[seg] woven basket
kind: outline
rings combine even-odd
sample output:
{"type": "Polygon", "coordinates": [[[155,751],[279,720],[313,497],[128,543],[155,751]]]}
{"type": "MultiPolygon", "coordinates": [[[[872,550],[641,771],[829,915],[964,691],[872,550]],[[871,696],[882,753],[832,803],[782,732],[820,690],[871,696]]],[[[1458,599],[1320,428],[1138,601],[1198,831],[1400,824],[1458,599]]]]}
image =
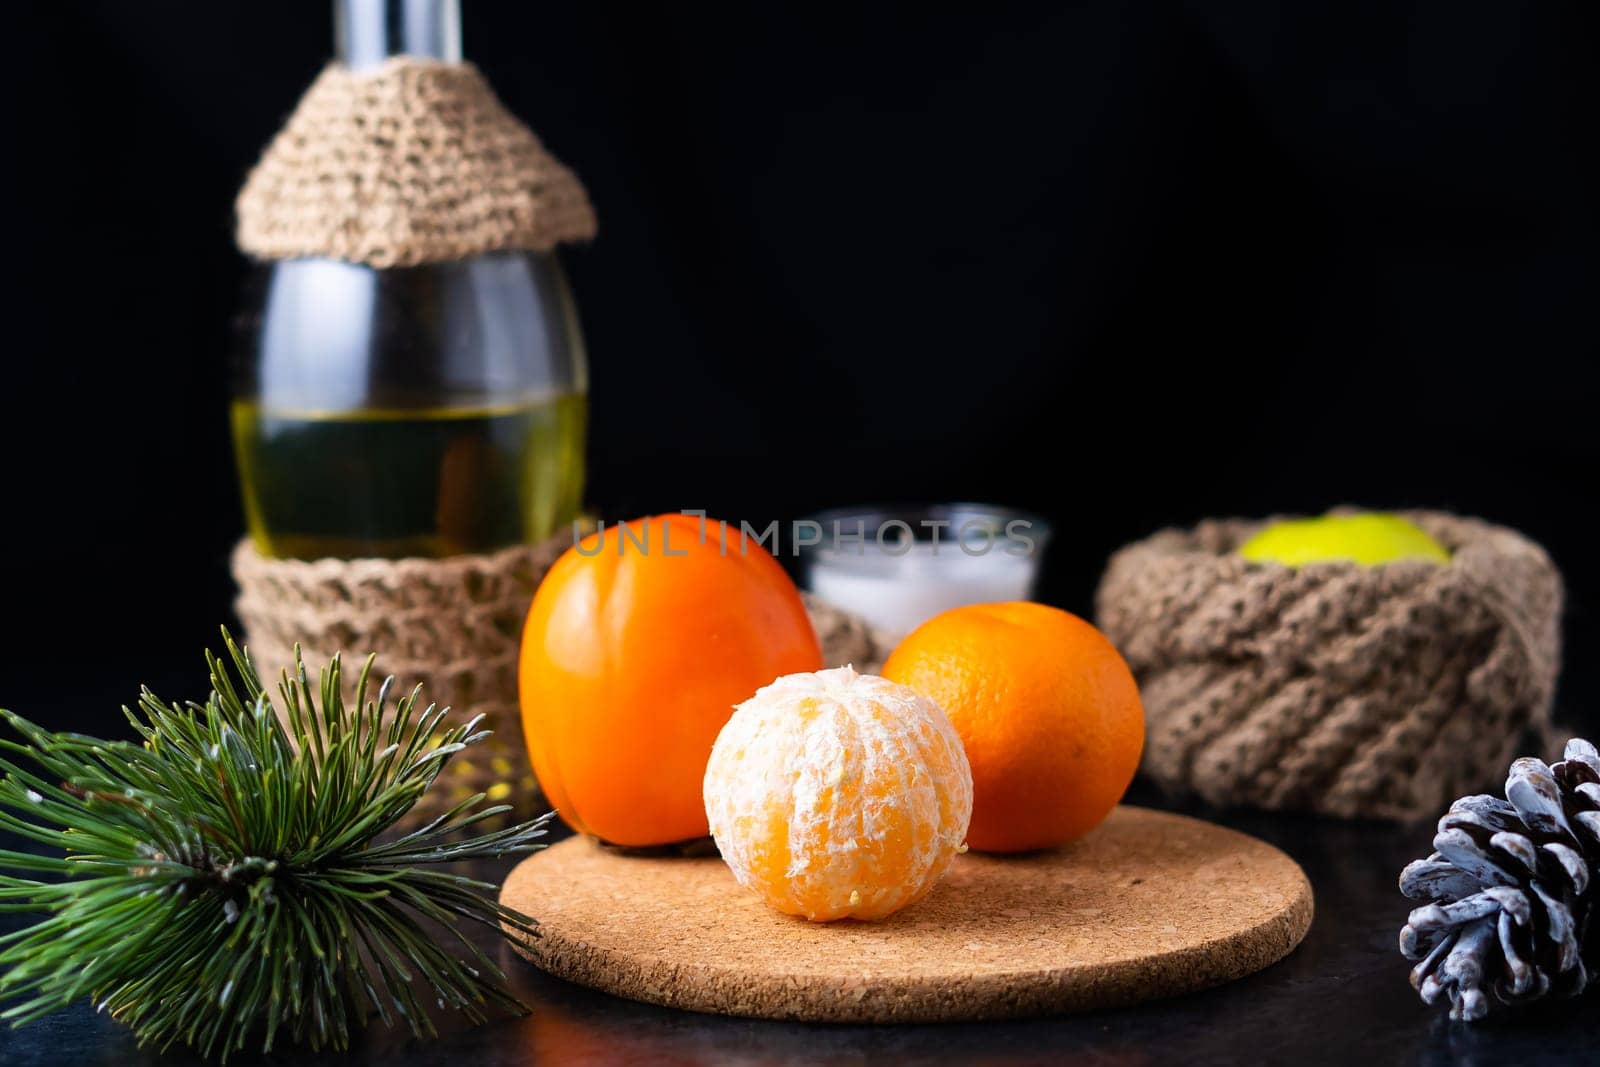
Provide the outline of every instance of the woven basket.
{"type": "Polygon", "coordinates": [[[1098,623],[1124,654],[1139,681],[1148,722],[1143,770],[1170,791],[1197,793],[1212,804],[1312,811],[1345,817],[1416,818],[1436,815],[1452,798],[1490,786],[1532,733],[1543,748],[1550,731],[1550,709],[1559,659],[1562,582],[1544,549],[1509,529],[1440,513],[1407,514],[1453,553],[1447,565],[1405,560],[1371,568],[1343,562],[1294,567],[1246,562],[1234,550],[1265,523],[1238,520],[1204,522],[1192,530],[1167,530],[1120,550],[1112,558],[1097,595],[1098,623]]]}

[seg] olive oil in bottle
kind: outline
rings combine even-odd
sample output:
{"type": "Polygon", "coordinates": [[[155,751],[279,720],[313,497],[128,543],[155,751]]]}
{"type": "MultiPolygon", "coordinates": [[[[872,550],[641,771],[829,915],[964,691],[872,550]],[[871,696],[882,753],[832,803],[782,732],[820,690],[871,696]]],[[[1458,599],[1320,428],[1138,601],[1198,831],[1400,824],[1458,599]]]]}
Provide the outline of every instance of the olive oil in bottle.
{"type": "MultiPolygon", "coordinates": [[[[583,488],[587,377],[582,336],[556,253],[504,250],[449,261],[390,267],[311,256],[261,262],[254,271],[242,321],[233,393],[232,431],[248,526],[257,551],[276,558],[434,557],[481,552],[546,538],[577,517],[583,488]]],[[[458,16],[454,0],[338,0],[341,63],[357,71],[381,67],[389,56],[410,55],[445,63],[460,62],[458,16]]]]}
{"type": "Polygon", "coordinates": [[[568,394],[489,406],[403,410],[369,408],[343,412],[275,410],[246,399],[233,403],[232,420],[250,533],[264,555],[293,558],[447,556],[544,539],[578,512],[582,485],[585,400],[568,394]]]}

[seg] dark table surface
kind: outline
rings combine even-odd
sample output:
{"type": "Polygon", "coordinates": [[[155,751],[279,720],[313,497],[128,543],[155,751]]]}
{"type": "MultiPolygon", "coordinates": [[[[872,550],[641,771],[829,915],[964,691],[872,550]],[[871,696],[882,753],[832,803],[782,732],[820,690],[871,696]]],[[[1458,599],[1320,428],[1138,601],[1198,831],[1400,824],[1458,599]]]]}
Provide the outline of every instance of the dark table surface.
{"type": "MultiPolygon", "coordinates": [[[[540,1063],[579,1064],[758,1064],[792,1062],[893,1063],[952,1062],[969,1063],[1192,1064],[1237,1062],[1458,1063],[1594,1062],[1600,1024],[1592,999],[1554,1003],[1475,1025],[1451,1023],[1440,1009],[1422,1006],[1407,983],[1408,964],[1398,955],[1395,937],[1409,907],[1394,886],[1399,868],[1426,850],[1431,830],[1250,813],[1220,813],[1186,809],[1275,843],[1302,864],[1316,889],[1316,917],[1307,939],[1290,957],[1254,976],[1208,991],[1112,1011],[1038,1021],[920,1026],[845,1026],[772,1022],[699,1015],[625,1001],[545,976],[503,946],[498,950],[518,992],[533,1010],[526,1018],[504,1018],[474,1029],[447,1026],[442,1039],[428,1044],[376,1026],[349,1055],[317,1057],[282,1051],[268,1062],[496,1065],[540,1063]]],[[[83,1005],[19,1031],[0,1031],[0,1066],[144,1063],[163,1058],[138,1048],[125,1028],[83,1005]]],[[[1132,800],[1163,807],[1162,799],[1137,786],[1132,800]]],[[[499,880],[510,864],[478,872],[499,880]]],[[[19,925],[17,916],[0,916],[0,930],[19,925]]],[[[193,1061],[187,1054],[171,1054],[168,1061],[193,1061]]]]}

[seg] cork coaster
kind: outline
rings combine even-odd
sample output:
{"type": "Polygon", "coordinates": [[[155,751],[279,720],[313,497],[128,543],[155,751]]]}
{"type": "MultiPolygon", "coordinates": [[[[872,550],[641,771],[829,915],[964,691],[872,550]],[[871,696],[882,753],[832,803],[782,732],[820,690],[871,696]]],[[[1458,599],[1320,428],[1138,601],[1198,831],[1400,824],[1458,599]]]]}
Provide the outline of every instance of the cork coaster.
{"type": "Polygon", "coordinates": [[[1257,971],[1287,955],[1308,931],[1313,911],[1311,887],[1301,869],[1280,851],[1254,838],[1187,817],[1122,806],[1085,839],[1061,849],[1010,857],[964,854],[930,897],[885,921],[814,924],[778,913],[737,885],[720,858],[630,857],[575,837],[523,861],[504,884],[502,901],[539,921],[536,935],[516,941],[518,953],[553,975],[617,995],[682,1009],[755,1017],[844,1022],[925,1022],[1038,1016],[1121,1005],[1212,986],[1257,971]]]}

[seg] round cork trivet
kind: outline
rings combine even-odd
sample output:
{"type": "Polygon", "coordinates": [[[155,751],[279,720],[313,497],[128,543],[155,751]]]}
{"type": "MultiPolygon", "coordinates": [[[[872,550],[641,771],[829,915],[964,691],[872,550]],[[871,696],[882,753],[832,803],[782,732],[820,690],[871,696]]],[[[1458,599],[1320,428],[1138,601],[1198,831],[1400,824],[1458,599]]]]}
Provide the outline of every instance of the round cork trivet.
{"type": "Polygon", "coordinates": [[[538,920],[536,934],[514,940],[519,954],[553,975],[620,996],[683,1009],[754,1017],[843,1022],[925,1022],[1037,1016],[1122,1005],[1211,986],[1257,971],[1287,955],[1307,933],[1313,914],[1312,890],[1301,868],[1276,848],[1241,833],[1182,816],[1122,806],[1085,839],[1057,850],[1012,856],[963,855],[929,898],[883,921],[816,924],[778,913],[738,886],[721,859],[630,856],[578,836],[523,861],[504,884],[502,902],[538,920]]]}

